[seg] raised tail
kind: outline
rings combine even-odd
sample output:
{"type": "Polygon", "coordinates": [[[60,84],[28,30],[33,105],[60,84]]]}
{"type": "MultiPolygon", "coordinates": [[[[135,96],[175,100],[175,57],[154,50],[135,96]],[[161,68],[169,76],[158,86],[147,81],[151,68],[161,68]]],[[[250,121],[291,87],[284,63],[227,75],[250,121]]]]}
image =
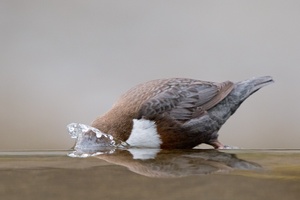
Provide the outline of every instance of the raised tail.
{"type": "Polygon", "coordinates": [[[265,76],[261,77],[256,77],[235,83],[233,89],[226,98],[210,111],[212,113],[225,121],[232,115],[247,98],[257,91],[263,87],[268,85],[274,82],[272,77],[268,76],[265,76]]]}
{"type": "Polygon", "coordinates": [[[241,103],[252,94],[257,91],[263,87],[268,85],[274,82],[272,77],[270,76],[264,76],[262,77],[254,77],[250,79],[242,81],[235,83],[235,87],[234,88],[230,94],[231,96],[241,103]]]}
{"type": "Polygon", "coordinates": [[[273,82],[272,77],[268,76],[253,78],[235,83],[233,89],[222,101],[212,108],[208,110],[206,115],[202,116],[203,117],[193,119],[185,123],[184,127],[195,126],[195,131],[202,132],[206,130],[210,130],[213,132],[218,131],[231,115],[234,114],[244,100],[245,100],[252,94],[261,88],[273,82]]]}
{"type": "Polygon", "coordinates": [[[249,96],[263,87],[264,87],[274,82],[273,78],[270,76],[264,76],[260,77],[254,77],[250,79],[244,80],[246,81],[241,81],[234,84],[234,87],[230,94],[228,96],[229,98],[239,104],[240,104],[249,97],[249,96]]]}

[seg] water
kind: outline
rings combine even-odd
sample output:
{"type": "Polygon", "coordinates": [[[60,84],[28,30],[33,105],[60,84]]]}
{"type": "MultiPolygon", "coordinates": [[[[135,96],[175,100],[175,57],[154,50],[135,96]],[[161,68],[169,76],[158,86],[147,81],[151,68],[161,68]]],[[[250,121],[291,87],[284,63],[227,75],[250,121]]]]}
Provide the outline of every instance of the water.
{"type": "Polygon", "coordinates": [[[67,126],[67,129],[71,137],[71,138],[76,139],[76,142],[74,148],[76,151],[72,152],[71,155],[73,157],[86,157],[91,156],[95,154],[112,153],[116,148],[121,149],[128,147],[130,146],[125,142],[115,139],[112,135],[103,133],[99,130],[95,128],[88,125],[77,123],[72,123],[67,126]]]}
{"type": "Polygon", "coordinates": [[[169,151],[150,149],[115,149],[113,153],[106,153],[83,158],[67,156],[70,151],[42,151],[20,152],[0,152],[0,197],[5,200],[14,199],[117,199],[245,199],[300,199],[300,150],[226,150],[222,151],[193,149],[194,150],[173,150],[169,151]]]}

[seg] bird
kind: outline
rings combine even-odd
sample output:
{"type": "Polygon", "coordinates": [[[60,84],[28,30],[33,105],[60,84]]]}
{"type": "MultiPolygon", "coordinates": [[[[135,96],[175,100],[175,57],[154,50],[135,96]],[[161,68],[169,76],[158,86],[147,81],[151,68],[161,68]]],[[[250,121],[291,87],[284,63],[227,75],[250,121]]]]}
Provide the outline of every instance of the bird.
{"type": "Polygon", "coordinates": [[[110,110],[95,119],[90,125],[97,129],[102,133],[109,134],[118,140],[126,142],[131,147],[169,149],[190,149],[195,147],[202,143],[210,145],[216,149],[225,149],[230,147],[221,143],[218,138],[220,128],[248,97],[263,87],[268,85],[274,82],[272,76],[264,76],[260,77],[255,77],[242,81],[236,82],[228,81],[220,82],[203,81],[195,79],[185,78],[169,78],[152,80],[138,85],[132,88],[126,92],[115,102],[110,110]]]}
{"type": "Polygon", "coordinates": [[[113,153],[108,153],[100,154],[95,157],[113,164],[126,167],[133,172],[147,177],[158,178],[186,177],[187,176],[227,173],[234,170],[253,171],[259,171],[263,169],[258,163],[240,159],[238,155],[220,151],[213,149],[158,149],[129,148],[125,150],[118,149],[113,153]]]}

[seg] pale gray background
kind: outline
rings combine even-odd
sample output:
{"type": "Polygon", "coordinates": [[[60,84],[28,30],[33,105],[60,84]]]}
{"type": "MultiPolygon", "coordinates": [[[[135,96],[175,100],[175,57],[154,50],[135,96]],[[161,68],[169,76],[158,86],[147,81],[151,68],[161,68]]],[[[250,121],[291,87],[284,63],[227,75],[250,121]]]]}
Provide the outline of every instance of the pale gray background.
{"type": "Polygon", "coordinates": [[[89,123],[97,116],[108,110],[119,95],[134,85],[144,81],[165,77],[186,77],[214,81],[232,80],[236,81],[262,75],[272,75],[277,82],[261,90],[248,99],[220,131],[220,138],[224,143],[245,148],[299,148],[300,137],[299,130],[299,105],[300,29],[300,1],[284,0],[218,1],[206,0],[135,1],[63,0],[34,1],[30,0],[0,0],[0,83],[1,107],[0,126],[1,130],[0,141],[0,150],[25,149],[68,149],[73,143],[66,131],[66,125],[71,122],[89,123]]]}

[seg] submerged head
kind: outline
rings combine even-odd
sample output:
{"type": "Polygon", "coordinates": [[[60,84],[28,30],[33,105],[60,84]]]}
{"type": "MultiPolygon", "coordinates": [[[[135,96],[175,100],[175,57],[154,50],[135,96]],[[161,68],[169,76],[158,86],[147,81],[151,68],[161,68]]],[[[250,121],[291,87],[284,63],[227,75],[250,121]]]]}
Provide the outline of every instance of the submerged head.
{"type": "Polygon", "coordinates": [[[108,152],[113,150],[118,147],[125,147],[126,143],[119,141],[114,139],[114,137],[108,134],[103,133],[99,130],[93,127],[83,124],[76,123],[72,123],[67,126],[68,131],[71,136],[71,138],[75,138],[76,142],[74,148],[77,152],[77,154],[91,154],[97,152],[108,153],[108,152]]]}

